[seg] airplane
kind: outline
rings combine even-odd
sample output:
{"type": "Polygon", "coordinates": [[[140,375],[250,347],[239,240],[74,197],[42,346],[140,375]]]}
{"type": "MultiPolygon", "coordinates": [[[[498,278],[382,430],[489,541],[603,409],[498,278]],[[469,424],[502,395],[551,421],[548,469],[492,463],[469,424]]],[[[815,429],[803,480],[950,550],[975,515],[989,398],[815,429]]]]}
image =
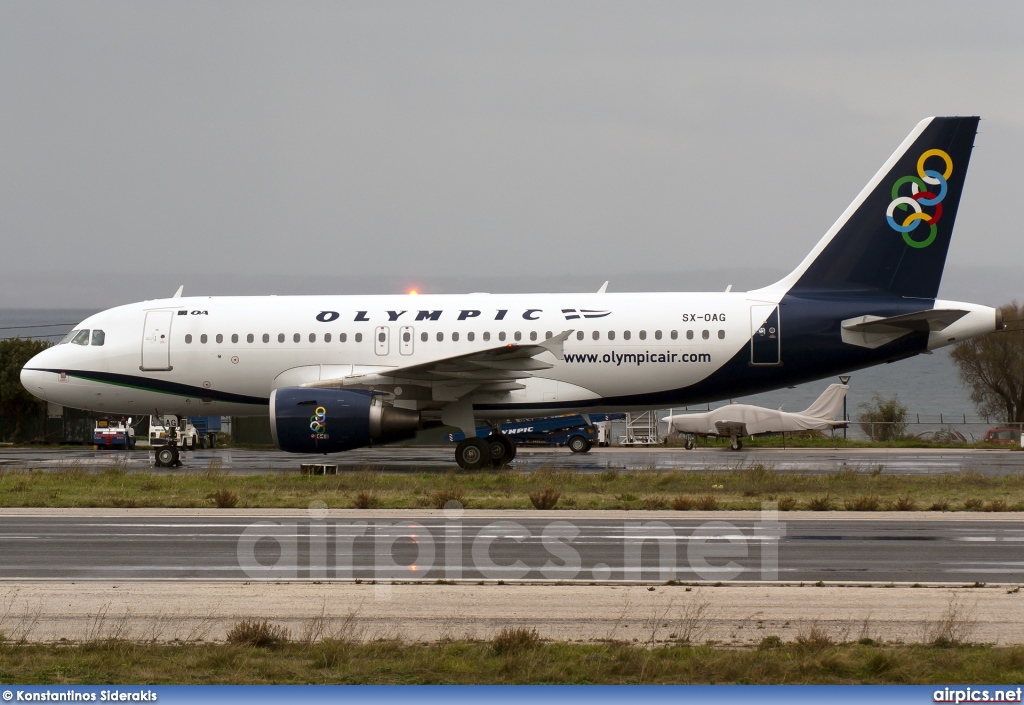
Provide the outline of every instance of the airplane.
{"type": "Polygon", "coordinates": [[[409,438],[420,429],[445,424],[467,435],[455,448],[457,465],[468,470],[500,465],[513,459],[516,446],[500,432],[500,421],[573,413],[637,411],[718,401],[790,386],[912,356],[1003,328],[1000,313],[991,307],[936,299],[978,125],[979,117],[931,117],[920,122],[792,273],[765,287],[748,292],[656,293],[592,293],[342,296],[183,297],[180,288],[174,297],[119,306],[86,318],[63,341],[32,358],[20,373],[24,388],[42,399],[69,407],[129,415],[268,415],[276,445],[288,452],[327,454],[409,438]],[[486,438],[475,437],[478,418],[496,430],[486,438]]]}
{"type": "Polygon", "coordinates": [[[670,415],[659,422],[666,424],[669,431],[685,434],[684,446],[688,450],[693,448],[693,436],[700,435],[729,437],[731,450],[742,450],[742,437],[762,434],[814,430],[832,429],[845,426],[847,422],[834,420],[849,389],[848,385],[832,384],[803,412],[788,412],[751,405],[734,403],[708,412],[670,415]]]}

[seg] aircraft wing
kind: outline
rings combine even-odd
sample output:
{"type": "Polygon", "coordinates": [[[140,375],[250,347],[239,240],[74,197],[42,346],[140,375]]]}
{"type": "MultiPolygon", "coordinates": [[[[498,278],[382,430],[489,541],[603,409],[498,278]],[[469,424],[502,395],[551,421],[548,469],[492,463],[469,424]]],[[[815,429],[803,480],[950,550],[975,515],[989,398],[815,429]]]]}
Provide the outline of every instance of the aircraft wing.
{"type": "Polygon", "coordinates": [[[575,331],[571,328],[542,342],[531,344],[508,344],[410,366],[311,382],[303,386],[316,387],[350,387],[374,389],[385,389],[401,386],[429,387],[433,390],[432,399],[440,401],[455,401],[469,394],[505,392],[525,388],[518,380],[532,376],[535,372],[552,368],[553,364],[536,358],[545,353],[551,353],[556,359],[563,360],[563,342],[575,331]]]}

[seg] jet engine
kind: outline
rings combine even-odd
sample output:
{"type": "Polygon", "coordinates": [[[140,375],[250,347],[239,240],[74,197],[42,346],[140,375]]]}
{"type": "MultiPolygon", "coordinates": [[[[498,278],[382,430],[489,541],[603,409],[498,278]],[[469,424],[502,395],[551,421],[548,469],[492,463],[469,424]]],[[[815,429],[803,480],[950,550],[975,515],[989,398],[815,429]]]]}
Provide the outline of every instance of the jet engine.
{"type": "Polygon", "coordinates": [[[286,452],[305,453],[333,453],[368,446],[374,443],[386,443],[411,438],[420,426],[420,412],[395,407],[385,404],[382,394],[363,390],[293,387],[275,389],[270,395],[270,420],[273,437],[277,446],[286,452]]]}

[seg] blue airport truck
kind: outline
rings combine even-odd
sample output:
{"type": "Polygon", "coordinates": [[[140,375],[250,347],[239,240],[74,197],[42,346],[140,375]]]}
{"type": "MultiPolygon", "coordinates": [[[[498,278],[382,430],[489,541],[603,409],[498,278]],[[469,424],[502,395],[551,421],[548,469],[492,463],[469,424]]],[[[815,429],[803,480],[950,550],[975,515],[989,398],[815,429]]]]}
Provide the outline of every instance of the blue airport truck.
{"type": "Polygon", "coordinates": [[[216,433],[221,430],[221,416],[210,416],[208,417],[189,417],[189,422],[195,427],[198,436],[200,448],[214,448],[216,444],[216,433]]]}
{"type": "MultiPolygon", "coordinates": [[[[543,445],[566,446],[574,453],[586,453],[598,440],[598,430],[594,424],[607,421],[620,420],[625,418],[625,414],[589,414],[590,422],[581,415],[572,415],[516,421],[502,424],[500,429],[517,445],[543,445]]],[[[492,431],[486,426],[477,426],[475,435],[480,438],[487,438],[492,431]]],[[[451,442],[460,442],[466,437],[462,432],[447,434],[446,439],[451,442]]]]}

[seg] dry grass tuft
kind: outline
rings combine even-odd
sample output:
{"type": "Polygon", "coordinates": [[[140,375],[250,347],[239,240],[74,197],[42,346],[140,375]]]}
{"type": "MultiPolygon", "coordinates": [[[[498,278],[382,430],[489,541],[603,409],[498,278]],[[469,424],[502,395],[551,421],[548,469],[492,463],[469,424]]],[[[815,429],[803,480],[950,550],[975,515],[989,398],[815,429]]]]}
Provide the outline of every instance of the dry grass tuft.
{"type": "Polygon", "coordinates": [[[515,627],[505,627],[491,639],[491,647],[497,655],[511,655],[537,647],[541,643],[541,638],[535,628],[515,627]]]}
{"type": "Polygon", "coordinates": [[[695,506],[695,501],[690,497],[681,495],[674,498],[671,503],[672,510],[680,511],[690,511],[695,506]]]}
{"type": "Polygon", "coordinates": [[[238,495],[225,488],[221,488],[208,497],[217,508],[235,508],[239,501],[238,495]]]}
{"type": "Polygon", "coordinates": [[[713,511],[718,509],[718,499],[712,495],[705,495],[697,500],[696,505],[698,509],[705,511],[713,511]]]}
{"type": "Polygon", "coordinates": [[[266,620],[246,619],[236,623],[227,633],[227,642],[231,644],[250,646],[264,648],[277,648],[286,644],[289,640],[289,633],[286,628],[271,624],[266,620]]]}
{"type": "Polygon", "coordinates": [[[847,511],[878,511],[881,499],[876,495],[863,495],[852,500],[845,501],[844,506],[847,511]]]}
{"type": "Polygon", "coordinates": [[[825,495],[814,497],[808,501],[808,508],[813,511],[830,511],[833,507],[833,502],[831,497],[827,492],[825,495]]]}
{"type": "Polygon", "coordinates": [[[451,502],[456,502],[460,505],[465,506],[465,491],[461,488],[449,488],[434,492],[430,497],[430,504],[436,509],[443,509],[451,502]]]}
{"type": "Polygon", "coordinates": [[[790,511],[794,510],[797,506],[797,501],[795,498],[786,496],[778,500],[778,509],[781,511],[790,511]]]}
{"type": "Polygon", "coordinates": [[[373,509],[378,508],[382,505],[377,494],[371,491],[364,490],[358,493],[353,501],[353,507],[357,509],[373,509]]]}
{"type": "Polygon", "coordinates": [[[910,496],[901,496],[895,501],[892,506],[895,511],[914,511],[917,505],[916,501],[910,496]]]}
{"type": "Polygon", "coordinates": [[[541,510],[551,510],[556,506],[561,495],[562,494],[550,486],[542,490],[530,492],[528,496],[534,508],[541,510]]]}
{"type": "Polygon", "coordinates": [[[645,497],[641,502],[641,506],[646,510],[658,510],[665,509],[668,505],[668,501],[665,497],[656,495],[654,496],[645,497]]]}

